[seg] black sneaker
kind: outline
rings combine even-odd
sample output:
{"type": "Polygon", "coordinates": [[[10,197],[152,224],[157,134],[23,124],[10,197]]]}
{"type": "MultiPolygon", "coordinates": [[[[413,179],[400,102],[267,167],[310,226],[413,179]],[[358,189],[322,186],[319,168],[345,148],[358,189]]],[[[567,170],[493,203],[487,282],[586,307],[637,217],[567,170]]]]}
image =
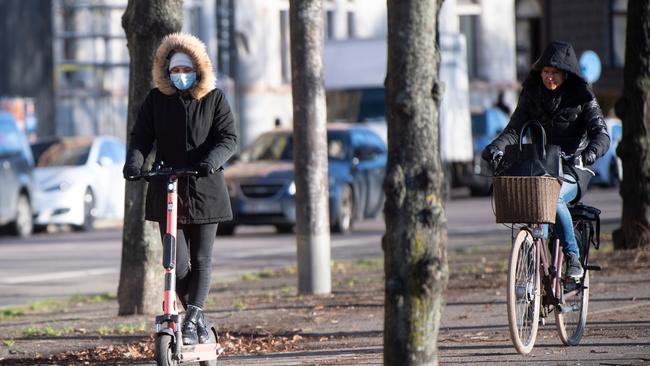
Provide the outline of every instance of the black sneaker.
{"type": "Polygon", "coordinates": [[[567,267],[565,275],[572,278],[576,279],[580,279],[584,275],[584,271],[581,265],[579,255],[574,254],[572,253],[568,253],[565,258],[567,265],[567,267]]]}

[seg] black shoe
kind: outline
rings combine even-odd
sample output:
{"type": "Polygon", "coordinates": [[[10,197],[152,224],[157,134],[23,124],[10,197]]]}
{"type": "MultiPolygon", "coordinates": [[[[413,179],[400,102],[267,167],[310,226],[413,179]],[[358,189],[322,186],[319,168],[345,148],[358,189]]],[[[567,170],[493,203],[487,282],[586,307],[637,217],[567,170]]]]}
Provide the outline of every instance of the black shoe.
{"type": "Polygon", "coordinates": [[[188,310],[186,313],[184,321],[182,327],[182,340],[184,345],[193,345],[199,343],[199,338],[197,332],[197,320],[201,315],[201,309],[197,307],[192,305],[188,305],[188,310]]]}
{"type": "Polygon", "coordinates": [[[200,315],[197,319],[197,328],[198,340],[200,344],[210,343],[210,337],[209,335],[211,331],[211,323],[205,320],[204,315],[202,311],[200,311],[200,315]]]}
{"type": "Polygon", "coordinates": [[[584,275],[584,271],[581,265],[579,255],[574,254],[570,253],[566,255],[567,268],[565,275],[572,278],[576,279],[580,279],[584,275]]]}

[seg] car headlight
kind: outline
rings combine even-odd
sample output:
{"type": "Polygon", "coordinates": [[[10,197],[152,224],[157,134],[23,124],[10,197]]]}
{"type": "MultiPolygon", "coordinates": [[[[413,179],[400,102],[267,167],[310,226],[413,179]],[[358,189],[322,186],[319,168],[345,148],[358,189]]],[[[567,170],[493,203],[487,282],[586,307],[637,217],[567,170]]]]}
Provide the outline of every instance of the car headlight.
{"type": "Polygon", "coordinates": [[[287,192],[288,194],[294,196],[296,192],[296,188],[295,183],[296,182],[292,181],[287,190],[287,192]]]}
{"type": "Polygon", "coordinates": [[[43,190],[46,192],[51,192],[64,191],[68,189],[72,185],[66,181],[63,181],[48,187],[43,190]]]}

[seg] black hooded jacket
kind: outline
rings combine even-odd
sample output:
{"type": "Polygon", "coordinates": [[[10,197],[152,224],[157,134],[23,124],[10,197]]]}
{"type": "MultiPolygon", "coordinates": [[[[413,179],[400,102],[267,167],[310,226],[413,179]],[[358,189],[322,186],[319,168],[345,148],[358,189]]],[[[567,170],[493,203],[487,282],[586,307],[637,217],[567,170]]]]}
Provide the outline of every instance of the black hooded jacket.
{"type": "MultiPolygon", "coordinates": [[[[181,177],[178,182],[178,224],[201,224],[222,222],[233,218],[222,166],[236,150],[237,138],[233,117],[224,93],[215,87],[215,76],[203,43],[197,38],[190,35],[176,33],[166,36],[156,52],[152,69],[153,77],[157,88],[151,90],[142,105],[131,135],[125,167],[130,166],[140,169],[152,148],[156,147],[156,162],[164,162],[166,166],[174,168],[190,168],[200,164],[207,164],[213,173],[205,177],[181,177]],[[170,81],[168,69],[170,54],[176,50],[189,55],[196,67],[197,81],[183,97],[170,81]]],[[[166,191],[164,179],[155,179],[149,185],[146,202],[146,220],[164,222],[166,211],[166,191]]]]}
{"type": "MultiPolygon", "coordinates": [[[[609,148],[610,140],[601,109],[590,87],[581,75],[579,65],[574,50],[569,43],[554,41],[546,48],[541,56],[533,65],[529,74],[524,82],[517,106],[507,126],[502,132],[486,149],[494,147],[505,152],[505,146],[518,143],[520,131],[525,123],[532,120],[540,122],[546,131],[547,144],[559,145],[564,155],[578,157],[587,149],[594,151],[597,157],[604,155],[609,148]],[[544,66],[549,66],[566,71],[567,77],[557,90],[551,91],[544,86],[541,76],[541,72],[544,66]]],[[[586,187],[586,177],[579,177],[582,192],[586,187]]],[[[537,134],[532,134],[535,141],[537,134]]],[[[564,171],[571,173],[571,168],[564,171]]]]}

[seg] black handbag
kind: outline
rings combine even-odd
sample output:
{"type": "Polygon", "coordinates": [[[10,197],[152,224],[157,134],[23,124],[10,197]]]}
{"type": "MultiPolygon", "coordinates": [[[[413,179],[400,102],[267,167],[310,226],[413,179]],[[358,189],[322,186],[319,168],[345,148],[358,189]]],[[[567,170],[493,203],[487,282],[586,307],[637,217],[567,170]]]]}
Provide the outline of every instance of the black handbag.
{"type": "Polygon", "coordinates": [[[542,125],[538,122],[534,121],[524,123],[520,132],[518,144],[510,145],[506,145],[503,160],[503,167],[501,175],[506,176],[548,176],[559,177],[561,172],[561,150],[558,145],[546,145],[546,134],[542,125]],[[523,143],[523,139],[526,131],[533,126],[538,127],[541,137],[541,144],[535,143],[523,143]]]}

